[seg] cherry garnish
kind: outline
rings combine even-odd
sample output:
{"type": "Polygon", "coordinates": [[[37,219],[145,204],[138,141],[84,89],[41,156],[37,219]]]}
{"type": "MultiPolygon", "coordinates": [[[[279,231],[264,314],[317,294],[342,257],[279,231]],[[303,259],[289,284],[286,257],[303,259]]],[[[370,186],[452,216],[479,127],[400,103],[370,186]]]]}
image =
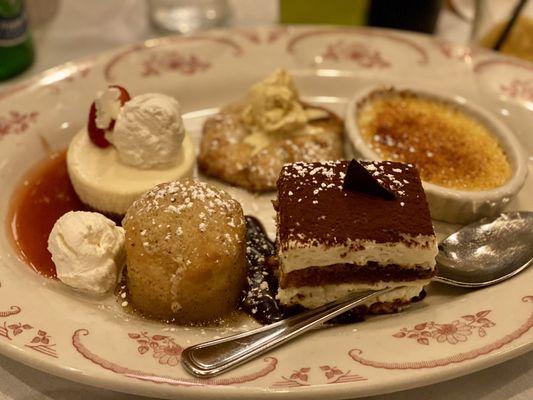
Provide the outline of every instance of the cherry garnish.
{"type": "Polygon", "coordinates": [[[109,146],[110,142],[105,138],[105,130],[97,127],[96,122],[96,106],[94,101],[91,105],[89,115],[87,129],[90,139],[95,145],[101,148],[105,148],[109,146]]]}
{"type": "MultiPolygon", "coordinates": [[[[96,105],[94,101],[90,108],[87,129],[90,139],[95,145],[101,148],[105,148],[109,146],[110,142],[106,139],[105,135],[106,131],[113,129],[115,124],[115,120],[111,120],[110,123],[106,129],[102,129],[97,127],[96,122],[96,105]]],[[[131,97],[127,90],[123,87],[118,85],[112,85],[108,88],[115,88],[120,91],[119,100],[122,106],[123,105],[132,98],[131,97]]]]}

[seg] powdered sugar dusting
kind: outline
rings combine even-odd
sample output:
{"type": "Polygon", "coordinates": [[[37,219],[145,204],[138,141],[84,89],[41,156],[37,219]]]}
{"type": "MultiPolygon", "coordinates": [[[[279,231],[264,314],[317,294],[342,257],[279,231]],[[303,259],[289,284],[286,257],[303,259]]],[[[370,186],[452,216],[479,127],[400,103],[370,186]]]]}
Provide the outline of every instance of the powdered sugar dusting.
{"type": "MultiPolygon", "coordinates": [[[[233,228],[237,226],[235,219],[231,217],[235,212],[239,206],[237,202],[225,195],[223,191],[198,180],[194,180],[192,185],[189,181],[176,181],[157,186],[147,192],[136,201],[133,206],[139,213],[149,212],[157,210],[164,204],[163,212],[181,215],[196,206],[199,206],[204,210],[198,213],[200,221],[197,226],[198,230],[202,233],[209,229],[210,217],[217,215],[227,216],[227,225],[233,228]],[[169,205],[164,201],[168,196],[172,196],[169,205]]],[[[172,233],[178,237],[183,234],[183,227],[178,226],[174,226],[172,233]]]]}

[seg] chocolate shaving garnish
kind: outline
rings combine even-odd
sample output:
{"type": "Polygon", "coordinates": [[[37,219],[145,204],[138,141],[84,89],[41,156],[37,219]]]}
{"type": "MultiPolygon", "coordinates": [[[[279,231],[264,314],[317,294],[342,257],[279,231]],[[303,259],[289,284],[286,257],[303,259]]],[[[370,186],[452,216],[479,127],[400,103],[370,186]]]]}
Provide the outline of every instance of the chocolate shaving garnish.
{"type": "Polygon", "coordinates": [[[396,197],[395,193],[388,188],[378,182],[376,178],[362,165],[354,159],[352,159],[347,168],[345,178],[343,184],[343,189],[354,191],[381,197],[388,200],[394,200],[396,197]]]}

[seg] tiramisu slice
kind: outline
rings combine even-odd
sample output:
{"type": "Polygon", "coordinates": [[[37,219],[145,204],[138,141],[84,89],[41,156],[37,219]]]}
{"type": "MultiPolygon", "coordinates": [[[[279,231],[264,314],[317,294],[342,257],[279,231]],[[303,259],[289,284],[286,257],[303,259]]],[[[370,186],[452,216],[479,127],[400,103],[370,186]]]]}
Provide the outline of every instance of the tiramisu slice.
{"type": "Polygon", "coordinates": [[[280,283],[278,298],[283,305],[298,305],[308,308],[313,308],[345,296],[351,292],[394,287],[398,289],[381,296],[362,311],[374,313],[395,312],[424,294],[423,289],[434,275],[435,258],[438,249],[426,199],[418,172],[413,165],[394,162],[358,162],[354,160],[317,163],[298,163],[287,165],[282,169],[278,182],[277,221],[277,237],[280,268],[280,283]]]}

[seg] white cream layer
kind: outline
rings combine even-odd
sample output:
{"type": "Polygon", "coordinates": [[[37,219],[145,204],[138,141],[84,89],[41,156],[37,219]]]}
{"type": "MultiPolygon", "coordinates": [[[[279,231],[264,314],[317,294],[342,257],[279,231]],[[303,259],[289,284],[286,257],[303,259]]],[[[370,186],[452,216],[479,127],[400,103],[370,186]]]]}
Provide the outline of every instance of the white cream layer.
{"type": "Polygon", "coordinates": [[[334,246],[313,246],[295,241],[289,242],[288,249],[281,249],[279,255],[282,271],[286,273],[311,267],[317,267],[348,263],[349,264],[364,265],[370,262],[375,262],[381,265],[395,264],[405,268],[414,268],[428,270],[434,269],[435,263],[435,258],[438,252],[436,236],[419,236],[415,237],[407,236],[403,238],[411,243],[410,247],[403,242],[391,243],[377,243],[373,241],[366,241],[362,240],[346,244],[334,246]],[[353,248],[361,248],[353,251],[353,248]]]}
{"type": "Polygon", "coordinates": [[[322,286],[305,286],[297,287],[279,288],[277,297],[281,304],[288,305],[301,305],[306,308],[314,308],[330,302],[344,297],[351,293],[382,289],[388,287],[397,287],[398,289],[384,294],[365,303],[367,305],[379,302],[391,302],[395,300],[409,301],[412,298],[419,295],[424,286],[428,285],[431,280],[415,280],[407,282],[379,282],[372,284],[363,284],[359,283],[355,284],[349,283],[324,285],[322,286]]]}
{"type": "Polygon", "coordinates": [[[103,149],[96,146],[90,141],[87,131],[83,129],[72,139],[67,152],[67,166],[70,179],[77,194],[84,203],[97,210],[102,212],[123,215],[134,200],[146,191],[158,184],[193,175],[196,156],[193,144],[188,134],[185,135],[174,165],[168,168],[160,169],[141,169],[124,164],[119,159],[117,150],[112,146],[103,149]]]}
{"type": "Polygon", "coordinates": [[[79,211],[72,211],[63,215],[55,223],[48,239],[48,247],[57,271],[57,277],[65,284],[82,291],[95,294],[102,294],[113,290],[117,283],[120,272],[125,263],[125,255],[124,244],[125,236],[124,229],[99,213],[79,211]]]}

